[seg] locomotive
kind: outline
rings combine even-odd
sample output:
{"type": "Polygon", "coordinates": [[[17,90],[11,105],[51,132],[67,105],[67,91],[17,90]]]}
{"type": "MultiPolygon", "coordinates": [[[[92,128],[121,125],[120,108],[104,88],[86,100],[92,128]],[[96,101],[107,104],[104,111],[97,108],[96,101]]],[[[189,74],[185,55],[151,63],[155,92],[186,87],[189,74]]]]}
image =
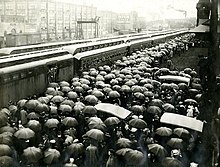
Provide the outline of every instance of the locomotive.
{"type": "Polygon", "coordinates": [[[75,76],[79,75],[83,71],[88,69],[92,67],[96,67],[101,66],[105,64],[109,61],[113,62],[117,60],[122,58],[123,56],[130,55],[132,52],[164,42],[174,37],[187,33],[189,31],[185,30],[183,31],[175,31],[164,34],[158,36],[150,37],[149,36],[139,40],[135,39],[135,40],[124,38],[123,40],[124,42],[112,44],[114,40],[96,42],[93,45],[89,43],[83,45],[84,49],[79,49],[77,48],[73,49],[69,46],[60,48],[61,49],[40,53],[36,53],[32,55],[26,56],[28,55],[13,57],[11,61],[8,57],[8,65],[4,65],[0,63],[0,107],[4,107],[8,106],[8,101],[15,102],[20,99],[35,95],[38,95],[44,92],[50,82],[56,82],[64,80],[69,81],[75,76]],[[110,41],[112,41],[111,45],[105,43],[111,43],[110,41]]]}

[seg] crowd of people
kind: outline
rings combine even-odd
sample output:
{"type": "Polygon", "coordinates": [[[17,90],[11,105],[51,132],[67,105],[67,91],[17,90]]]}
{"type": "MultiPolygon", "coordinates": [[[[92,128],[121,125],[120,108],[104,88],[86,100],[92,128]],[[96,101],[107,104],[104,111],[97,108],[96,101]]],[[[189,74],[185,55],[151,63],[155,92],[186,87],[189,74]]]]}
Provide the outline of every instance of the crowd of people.
{"type": "Polygon", "coordinates": [[[188,34],[160,45],[142,50],[116,61],[112,66],[106,65],[95,68],[91,68],[87,71],[82,72],[81,76],[74,77],[70,82],[64,81],[57,83],[53,82],[49,84],[45,94],[39,97],[35,96],[27,99],[23,99],[0,110],[0,166],[32,166],[37,167],[46,166],[59,167],[63,166],[86,167],[156,167],[168,167],[173,165],[186,167],[200,164],[202,158],[198,148],[201,143],[199,132],[174,125],[164,124],[159,121],[163,113],[170,112],[198,119],[200,114],[199,107],[199,103],[202,93],[202,89],[197,72],[190,68],[186,68],[182,71],[178,71],[169,64],[167,68],[160,68],[155,61],[166,61],[170,64],[170,59],[177,54],[177,48],[184,46],[184,51],[188,50],[188,43],[193,37],[188,34]],[[124,119],[116,117],[116,116],[97,110],[95,106],[100,103],[110,103],[131,111],[130,115],[124,119]],[[182,82],[177,83],[160,81],[159,77],[163,75],[168,75],[183,76],[190,79],[190,84],[182,82]]]}

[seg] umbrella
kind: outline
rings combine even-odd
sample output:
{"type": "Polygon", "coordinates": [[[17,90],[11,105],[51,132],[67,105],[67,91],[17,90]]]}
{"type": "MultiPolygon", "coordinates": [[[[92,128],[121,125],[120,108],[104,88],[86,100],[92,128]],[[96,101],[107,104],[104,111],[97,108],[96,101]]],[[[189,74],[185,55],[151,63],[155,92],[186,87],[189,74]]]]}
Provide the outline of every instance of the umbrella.
{"type": "Polygon", "coordinates": [[[66,86],[70,86],[70,84],[69,83],[65,81],[62,81],[58,84],[62,87],[66,86]]]}
{"type": "Polygon", "coordinates": [[[17,104],[19,107],[24,107],[26,102],[29,100],[23,99],[22,99],[18,101],[17,104]]]}
{"type": "Polygon", "coordinates": [[[97,117],[93,116],[95,117],[90,117],[87,121],[88,123],[92,122],[96,122],[99,123],[99,122],[103,123],[104,122],[100,119],[102,118],[97,117]]]}
{"type": "Polygon", "coordinates": [[[67,93],[71,91],[73,89],[69,88],[71,87],[65,86],[61,88],[61,91],[65,93],[67,93]]]}
{"type": "Polygon", "coordinates": [[[77,99],[78,98],[78,94],[75,92],[71,91],[67,93],[67,97],[70,99],[77,99]]]}
{"type": "Polygon", "coordinates": [[[49,103],[50,99],[47,97],[39,97],[37,100],[41,103],[45,104],[49,103]]]}
{"type": "Polygon", "coordinates": [[[153,85],[148,82],[149,83],[144,84],[144,87],[148,89],[149,90],[151,90],[155,87],[153,85]]]}
{"type": "Polygon", "coordinates": [[[96,114],[97,112],[96,108],[93,106],[85,106],[82,111],[83,113],[92,114],[96,114]]]}
{"type": "Polygon", "coordinates": [[[72,107],[69,105],[65,104],[61,104],[58,109],[64,113],[66,112],[70,112],[68,113],[72,112],[72,107]]]}
{"type": "Polygon", "coordinates": [[[171,84],[167,83],[162,83],[161,85],[161,89],[170,89],[171,88],[171,84]]]}
{"type": "Polygon", "coordinates": [[[110,82],[111,85],[118,85],[119,84],[118,80],[114,79],[113,78],[110,82]]]}
{"type": "Polygon", "coordinates": [[[124,155],[126,161],[128,165],[137,165],[141,163],[141,161],[142,163],[144,159],[144,155],[141,151],[135,150],[131,150],[127,152],[126,151],[125,157],[124,155]]]}
{"type": "Polygon", "coordinates": [[[106,126],[116,125],[121,121],[116,117],[108,117],[104,122],[106,126]]]}
{"type": "Polygon", "coordinates": [[[9,132],[13,134],[14,134],[15,130],[13,127],[8,126],[4,126],[0,128],[0,133],[9,132]]]}
{"type": "Polygon", "coordinates": [[[104,95],[101,91],[97,90],[94,90],[90,93],[93,95],[97,97],[98,98],[105,96],[104,95]]]}
{"type": "Polygon", "coordinates": [[[115,78],[115,74],[110,73],[104,76],[105,81],[106,79],[109,80],[114,79],[115,78]]]}
{"type": "Polygon", "coordinates": [[[131,87],[131,90],[133,93],[138,92],[143,92],[143,88],[141,86],[135,85],[131,87]]]}
{"type": "Polygon", "coordinates": [[[154,97],[154,93],[150,91],[145,91],[144,94],[146,97],[154,97]]]}
{"type": "Polygon", "coordinates": [[[131,111],[139,115],[140,113],[141,115],[144,111],[144,107],[140,105],[133,105],[130,109],[131,111]]]}
{"type": "Polygon", "coordinates": [[[172,138],[167,142],[167,146],[168,145],[173,148],[180,149],[184,148],[183,147],[183,143],[182,145],[183,140],[179,138],[172,138]]]}
{"type": "Polygon", "coordinates": [[[112,86],[112,89],[118,91],[119,91],[121,90],[121,86],[117,85],[112,86]]]}
{"type": "Polygon", "coordinates": [[[55,162],[58,162],[59,161],[60,153],[58,150],[49,148],[50,149],[47,149],[44,153],[44,157],[43,161],[47,164],[49,164],[47,165],[51,164],[55,162]]]}
{"type": "Polygon", "coordinates": [[[131,92],[131,88],[127,85],[123,85],[122,84],[121,89],[120,91],[128,93],[131,92]]]}
{"type": "Polygon", "coordinates": [[[41,131],[42,128],[40,123],[38,123],[40,122],[35,120],[31,120],[27,123],[27,127],[34,131],[34,132],[38,132],[41,131]]]}
{"type": "Polygon", "coordinates": [[[131,140],[130,140],[126,138],[119,138],[116,143],[116,145],[120,148],[126,148],[131,147],[132,143],[131,140]]]}
{"type": "Polygon", "coordinates": [[[0,148],[1,152],[0,150],[0,156],[10,156],[12,153],[12,149],[10,148],[11,147],[5,144],[0,144],[0,148]]]}
{"type": "Polygon", "coordinates": [[[83,93],[84,91],[84,90],[81,86],[77,86],[74,88],[75,92],[79,93],[83,93]]]}
{"type": "Polygon", "coordinates": [[[38,104],[39,104],[41,103],[37,100],[31,99],[32,100],[28,100],[25,104],[25,107],[28,109],[35,109],[38,104]]]}
{"type": "Polygon", "coordinates": [[[197,101],[193,99],[187,99],[183,101],[186,103],[195,104],[197,104],[197,101]]]}
{"type": "Polygon", "coordinates": [[[158,99],[153,99],[150,103],[151,106],[155,106],[162,107],[163,103],[164,104],[162,100],[158,99]]]}
{"type": "Polygon", "coordinates": [[[52,118],[50,119],[48,119],[44,125],[49,128],[57,128],[57,127],[59,123],[60,122],[56,119],[52,118]]]}
{"type": "Polygon", "coordinates": [[[78,155],[79,154],[83,154],[84,150],[84,145],[81,143],[74,143],[68,146],[67,147],[66,149],[69,154],[74,154],[78,155]]]}
{"type": "Polygon", "coordinates": [[[78,125],[78,121],[76,119],[72,117],[66,117],[60,122],[66,126],[70,127],[74,127],[78,125]]]}
{"type": "Polygon", "coordinates": [[[76,81],[72,83],[72,86],[76,87],[77,86],[81,86],[83,84],[81,82],[77,81],[76,81]]]}
{"type": "Polygon", "coordinates": [[[170,157],[165,157],[162,161],[162,165],[165,167],[185,167],[183,165],[178,159],[170,157]]]}
{"type": "Polygon", "coordinates": [[[138,118],[134,118],[129,121],[129,125],[130,125],[135,128],[142,129],[143,129],[147,127],[147,123],[143,120],[138,118]]]}
{"type": "Polygon", "coordinates": [[[166,112],[174,112],[175,111],[175,107],[171,104],[170,103],[166,103],[162,105],[162,107],[165,111],[166,112]]]}
{"type": "Polygon", "coordinates": [[[126,156],[125,155],[126,153],[132,150],[131,148],[122,148],[116,151],[117,156],[118,155],[126,156]]]}
{"type": "Polygon", "coordinates": [[[85,101],[89,102],[90,104],[94,105],[98,103],[98,98],[94,95],[88,95],[85,97],[85,101]]]}
{"type": "Polygon", "coordinates": [[[64,98],[62,96],[58,95],[55,96],[50,100],[55,103],[60,103],[64,101],[64,98]]]}
{"type": "MultiPolygon", "coordinates": [[[[96,81],[105,81],[104,77],[100,74],[101,75],[97,75],[96,77],[96,81]]],[[[107,74],[102,74],[105,75],[107,74]]]]}
{"type": "Polygon", "coordinates": [[[108,93],[112,91],[112,89],[108,87],[104,87],[106,88],[103,88],[103,91],[108,94],[108,93]]]}
{"type": "Polygon", "coordinates": [[[71,100],[65,99],[67,100],[65,100],[60,104],[63,105],[68,105],[72,107],[76,104],[71,100]]]}
{"type": "Polygon", "coordinates": [[[86,132],[86,134],[87,136],[98,141],[103,141],[104,139],[104,134],[101,130],[97,129],[92,129],[86,132]]]}
{"type": "Polygon", "coordinates": [[[154,143],[153,144],[149,144],[148,147],[149,151],[155,154],[155,155],[160,157],[163,158],[167,155],[169,154],[167,153],[166,149],[162,146],[158,144],[154,143]]]}
{"type": "Polygon", "coordinates": [[[145,100],[145,97],[143,93],[137,92],[133,94],[135,95],[134,96],[139,99],[144,100],[145,100]]]}
{"type": "Polygon", "coordinates": [[[18,107],[14,105],[10,105],[8,108],[8,109],[12,115],[15,114],[18,109],[18,107]]]}
{"type": "Polygon", "coordinates": [[[187,90],[188,89],[188,85],[185,83],[179,83],[178,86],[180,90],[187,90]]]}
{"type": "Polygon", "coordinates": [[[28,114],[27,117],[29,120],[39,119],[40,115],[39,114],[35,112],[32,112],[28,114]]]}
{"type": "Polygon", "coordinates": [[[80,83],[88,85],[90,84],[90,81],[89,80],[84,78],[81,78],[79,79],[80,83]]]}
{"type": "Polygon", "coordinates": [[[0,166],[3,167],[11,167],[15,164],[12,163],[14,162],[12,157],[8,156],[0,156],[0,166]]]}
{"type": "Polygon", "coordinates": [[[58,88],[59,86],[59,84],[55,82],[52,82],[48,84],[48,86],[54,88],[58,88]]]}
{"type": "Polygon", "coordinates": [[[49,112],[49,108],[47,104],[43,104],[39,102],[39,104],[35,107],[35,111],[38,112],[47,112],[48,113],[49,112]]]}
{"type": "Polygon", "coordinates": [[[82,102],[76,102],[74,107],[74,111],[79,112],[83,110],[85,106],[82,102]]]}
{"type": "Polygon", "coordinates": [[[155,134],[158,134],[160,136],[170,136],[172,133],[172,129],[165,127],[159,127],[161,128],[157,128],[155,132],[157,133],[155,134]]]}
{"type": "Polygon", "coordinates": [[[129,80],[126,82],[125,81],[125,85],[132,86],[136,84],[132,81],[130,80],[129,80]]]}
{"type": "Polygon", "coordinates": [[[0,144],[4,144],[9,145],[9,146],[13,144],[12,139],[12,134],[9,132],[3,132],[5,133],[1,133],[0,136],[0,144]]]}
{"type": "Polygon", "coordinates": [[[190,133],[187,129],[181,128],[176,128],[173,130],[173,134],[176,134],[178,137],[183,138],[190,138],[191,134],[190,133]]]}
{"type": "Polygon", "coordinates": [[[116,98],[120,97],[120,94],[116,91],[110,91],[108,94],[109,97],[112,98],[116,98]]]}
{"type": "Polygon", "coordinates": [[[14,133],[14,136],[19,139],[29,139],[33,137],[34,137],[35,133],[34,131],[29,128],[22,128],[20,129],[14,133]]]}
{"type": "Polygon", "coordinates": [[[161,109],[157,106],[150,106],[147,108],[147,112],[152,114],[156,114],[154,115],[159,114],[161,113],[161,109]]]}
{"type": "Polygon", "coordinates": [[[37,163],[43,156],[42,152],[40,148],[33,147],[29,147],[25,149],[24,150],[22,156],[23,156],[25,160],[29,163],[37,163]]]}
{"type": "Polygon", "coordinates": [[[57,95],[57,91],[52,87],[48,87],[45,93],[45,94],[49,95],[53,95],[53,96],[57,95]]]}
{"type": "Polygon", "coordinates": [[[98,129],[104,131],[106,129],[106,125],[101,121],[90,121],[88,125],[89,129],[98,129]]]}

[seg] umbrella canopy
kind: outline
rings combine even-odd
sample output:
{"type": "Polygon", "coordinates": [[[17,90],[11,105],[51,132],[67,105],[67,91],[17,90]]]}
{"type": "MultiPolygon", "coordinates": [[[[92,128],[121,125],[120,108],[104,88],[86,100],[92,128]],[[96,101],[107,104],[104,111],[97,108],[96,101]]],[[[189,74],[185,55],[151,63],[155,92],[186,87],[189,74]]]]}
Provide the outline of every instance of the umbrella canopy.
{"type": "Polygon", "coordinates": [[[12,155],[12,149],[10,148],[11,147],[5,144],[0,144],[0,148],[1,152],[0,150],[0,156],[8,156],[12,155]]]}
{"type": "Polygon", "coordinates": [[[0,133],[9,132],[13,134],[14,134],[15,130],[13,127],[8,126],[4,126],[0,128],[0,133]]]}
{"type": "Polygon", "coordinates": [[[104,97],[104,93],[103,93],[99,90],[94,90],[90,93],[93,95],[97,97],[98,98],[104,97]]]}
{"type": "Polygon", "coordinates": [[[29,128],[22,128],[20,129],[14,133],[14,136],[19,139],[29,139],[35,136],[35,132],[29,128]]]}
{"type": "Polygon", "coordinates": [[[12,139],[12,134],[7,132],[3,132],[5,133],[1,133],[0,136],[0,144],[5,144],[11,146],[13,144],[12,139]]]}
{"type": "Polygon", "coordinates": [[[77,99],[78,98],[78,94],[75,92],[71,91],[67,93],[67,97],[70,99],[77,99]]]}
{"type": "Polygon", "coordinates": [[[162,100],[158,99],[153,99],[150,103],[150,105],[155,106],[162,107],[163,103],[164,104],[162,100]]]}
{"type": "Polygon", "coordinates": [[[26,103],[28,100],[24,99],[22,99],[18,101],[17,104],[19,107],[24,107],[26,103]]]}
{"type": "Polygon", "coordinates": [[[78,121],[76,119],[72,117],[66,117],[60,122],[66,126],[70,127],[74,127],[78,125],[78,121]]]}
{"type": "Polygon", "coordinates": [[[110,91],[108,94],[109,97],[112,98],[116,98],[120,97],[120,94],[116,91],[110,91]]]}
{"type": "Polygon", "coordinates": [[[98,98],[94,95],[88,95],[85,97],[85,101],[86,101],[91,104],[94,105],[98,103],[98,98]]]}
{"type": "Polygon", "coordinates": [[[125,155],[126,153],[132,150],[131,148],[122,148],[116,151],[117,156],[118,155],[126,156],[125,155]]]}
{"type": "Polygon", "coordinates": [[[106,126],[116,125],[121,121],[116,117],[108,117],[104,122],[106,126]]]}
{"type": "Polygon", "coordinates": [[[24,150],[22,156],[23,156],[25,160],[29,163],[35,163],[39,161],[43,156],[42,152],[40,148],[33,147],[29,147],[25,149],[24,150]]]}
{"type": "Polygon", "coordinates": [[[81,86],[77,86],[74,88],[75,92],[79,93],[83,93],[84,91],[84,90],[81,86]]]}
{"type": "Polygon", "coordinates": [[[75,154],[76,155],[83,154],[84,150],[84,145],[81,143],[74,143],[68,146],[67,147],[66,149],[69,154],[75,154]]]}
{"type": "Polygon", "coordinates": [[[70,86],[70,84],[69,83],[65,81],[62,81],[58,84],[62,87],[66,86],[70,86]]]}
{"type": "Polygon", "coordinates": [[[150,97],[150,98],[154,97],[154,93],[150,91],[145,91],[144,94],[146,97],[150,97]]]}
{"type": "Polygon", "coordinates": [[[74,107],[74,111],[79,112],[81,112],[85,107],[85,105],[81,102],[76,102],[74,107]]]}
{"type": "Polygon", "coordinates": [[[52,82],[48,84],[48,86],[54,88],[58,88],[59,86],[59,84],[55,82],[52,82]]]}
{"type": "Polygon", "coordinates": [[[55,103],[60,103],[64,101],[64,98],[62,96],[58,95],[55,96],[50,100],[55,103]]]}
{"type": "Polygon", "coordinates": [[[48,113],[49,112],[49,108],[47,104],[43,104],[39,102],[39,104],[35,107],[35,111],[38,112],[47,112],[48,113]]]}
{"type": "Polygon", "coordinates": [[[134,82],[130,80],[129,79],[126,83],[125,81],[125,85],[131,86],[135,85],[135,82],[134,82]]]}
{"type": "Polygon", "coordinates": [[[92,114],[96,114],[97,112],[96,108],[93,106],[85,106],[82,111],[83,113],[92,114]]]}
{"type": "Polygon", "coordinates": [[[159,157],[163,158],[167,155],[169,154],[167,153],[166,149],[162,146],[158,144],[154,143],[153,144],[149,144],[148,147],[149,151],[159,157]]]}
{"type": "Polygon", "coordinates": [[[61,111],[63,112],[61,113],[70,112],[68,113],[72,112],[72,107],[69,105],[65,104],[61,104],[58,109],[61,111]]]}
{"type": "Polygon", "coordinates": [[[127,93],[131,92],[131,88],[127,85],[122,85],[120,91],[122,92],[126,92],[127,93]]]}
{"type": "Polygon", "coordinates": [[[171,104],[170,103],[166,103],[162,105],[162,107],[165,111],[166,112],[174,112],[175,111],[175,107],[171,104]]]}
{"type": "Polygon", "coordinates": [[[60,122],[56,119],[52,118],[50,119],[48,119],[44,125],[48,128],[57,128],[57,127],[59,123],[60,122]]]}
{"type": "Polygon", "coordinates": [[[5,126],[6,126],[8,121],[8,117],[7,114],[6,114],[2,112],[0,112],[0,127],[5,126]]]}
{"type": "Polygon", "coordinates": [[[34,132],[38,132],[41,131],[42,127],[39,121],[35,120],[31,120],[27,123],[27,127],[34,131],[34,132]]]}
{"type": "Polygon", "coordinates": [[[28,109],[32,109],[32,110],[36,108],[38,104],[39,104],[41,103],[37,100],[31,99],[32,100],[28,100],[25,104],[25,107],[28,109]]]}
{"type": "Polygon", "coordinates": [[[186,129],[182,128],[176,128],[173,130],[173,134],[176,134],[178,137],[183,138],[190,138],[191,136],[190,132],[186,129]]]}
{"type": "Polygon", "coordinates": [[[185,83],[179,83],[178,86],[179,89],[182,90],[187,90],[188,89],[188,85],[185,83]]]}
{"type": "Polygon", "coordinates": [[[71,91],[73,89],[69,88],[71,87],[65,86],[61,88],[61,90],[63,93],[67,93],[71,91]]]}
{"type": "Polygon", "coordinates": [[[131,147],[132,143],[131,140],[130,140],[126,138],[119,138],[116,143],[116,145],[120,148],[127,148],[131,147]]]}
{"type": "Polygon", "coordinates": [[[170,157],[167,157],[162,160],[162,165],[165,167],[185,167],[183,165],[178,159],[170,157]]]}
{"type": "Polygon", "coordinates": [[[134,118],[129,121],[129,125],[130,125],[135,128],[142,129],[143,129],[147,127],[147,123],[143,120],[138,118],[134,118]]]}
{"type": "Polygon", "coordinates": [[[138,115],[143,113],[144,111],[144,107],[140,105],[133,105],[130,109],[132,112],[138,115]]]}
{"type": "Polygon", "coordinates": [[[50,99],[47,97],[39,97],[37,100],[41,103],[45,104],[49,103],[50,99]]]}
{"type": "Polygon", "coordinates": [[[103,141],[104,139],[104,134],[101,130],[97,129],[92,129],[86,132],[86,134],[87,136],[98,141],[103,141]]]}
{"type": "Polygon", "coordinates": [[[29,120],[39,119],[40,115],[39,114],[35,112],[32,112],[28,114],[27,117],[29,120]]]}
{"type": "Polygon", "coordinates": [[[141,163],[141,161],[142,163],[144,159],[144,155],[141,151],[135,150],[131,150],[127,152],[126,151],[125,157],[124,155],[126,161],[128,165],[137,165],[141,163]]]}
{"type": "Polygon", "coordinates": [[[82,84],[82,83],[78,81],[74,81],[72,84],[72,86],[76,87],[77,86],[81,86],[82,84]]]}
{"type": "Polygon", "coordinates": [[[0,156],[0,166],[3,167],[12,167],[14,162],[12,157],[8,156],[0,156]]]}
{"type": "Polygon", "coordinates": [[[59,161],[60,153],[58,150],[49,148],[50,149],[47,149],[44,153],[44,157],[43,161],[47,164],[49,164],[47,165],[51,164],[55,162],[58,162],[59,161]]]}
{"type": "Polygon", "coordinates": [[[45,93],[47,95],[53,95],[53,96],[57,95],[57,91],[52,87],[48,87],[45,93]]]}
{"type": "Polygon", "coordinates": [[[60,104],[63,105],[68,105],[72,107],[76,104],[71,100],[65,99],[67,100],[65,100],[60,104]]]}
{"type": "Polygon", "coordinates": [[[143,88],[141,86],[135,85],[131,87],[131,90],[133,93],[138,92],[143,92],[143,88]]]}
{"type": "Polygon", "coordinates": [[[184,148],[183,147],[183,140],[179,138],[172,138],[167,142],[167,146],[168,145],[173,148],[180,149],[184,148]]]}
{"type": "Polygon", "coordinates": [[[135,94],[134,92],[134,96],[138,99],[143,100],[145,100],[145,98],[144,94],[140,92],[136,92],[135,94]]]}
{"type": "Polygon", "coordinates": [[[170,136],[172,133],[172,129],[165,127],[159,127],[161,128],[157,128],[155,132],[157,132],[155,133],[161,136],[170,136]]]}
{"type": "Polygon", "coordinates": [[[90,121],[88,125],[89,129],[98,129],[104,131],[106,129],[106,125],[101,121],[96,121],[92,120],[94,121],[90,121]]]}
{"type": "Polygon", "coordinates": [[[150,106],[147,108],[147,112],[152,114],[156,114],[154,115],[159,114],[161,113],[161,111],[160,107],[156,106],[150,106]]]}

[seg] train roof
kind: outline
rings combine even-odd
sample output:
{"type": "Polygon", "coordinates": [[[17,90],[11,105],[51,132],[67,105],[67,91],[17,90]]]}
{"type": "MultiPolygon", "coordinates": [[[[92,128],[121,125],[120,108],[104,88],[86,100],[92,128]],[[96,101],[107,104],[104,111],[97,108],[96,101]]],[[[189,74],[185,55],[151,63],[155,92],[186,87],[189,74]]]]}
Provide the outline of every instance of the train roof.
{"type": "Polygon", "coordinates": [[[23,64],[12,66],[1,68],[0,69],[0,75],[14,72],[27,69],[34,68],[40,66],[45,65],[51,62],[57,61],[68,60],[66,59],[71,59],[74,57],[70,54],[66,55],[53,58],[46,59],[33,62],[31,62],[23,64]]]}
{"type": "Polygon", "coordinates": [[[112,47],[107,47],[99,49],[89,51],[78,53],[74,56],[74,58],[79,60],[84,57],[90,56],[96,54],[105,52],[117,49],[124,47],[126,47],[129,45],[125,44],[119,44],[121,45],[110,46],[112,47]]]}

